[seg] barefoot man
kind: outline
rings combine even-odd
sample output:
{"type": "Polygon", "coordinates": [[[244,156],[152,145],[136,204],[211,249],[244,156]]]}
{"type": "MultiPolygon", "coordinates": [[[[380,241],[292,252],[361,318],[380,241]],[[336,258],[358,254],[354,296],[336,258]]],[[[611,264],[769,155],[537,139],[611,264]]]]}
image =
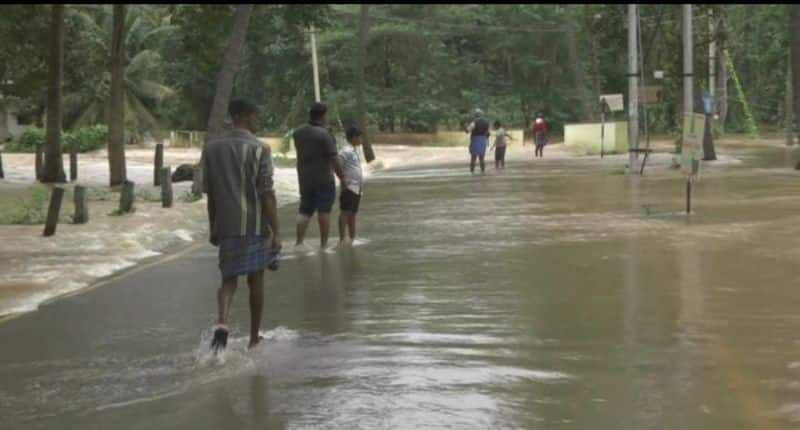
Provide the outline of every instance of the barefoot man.
{"type": "Polygon", "coordinates": [[[202,155],[204,174],[203,186],[207,199],[211,243],[219,248],[219,266],[222,277],[222,285],[218,292],[218,323],[215,327],[211,346],[215,353],[226,347],[229,330],[227,326],[228,314],[239,276],[246,275],[250,291],[249,299],[250,311],[250,349],[259,343],[259,330],[262,317],[264,270],[268,263],[268,255],[280,252],[281,244],[273,183],[273,170],[270,147],[261,143],[255,136],[257,112],[256,106],[248,101],[235,100],[230,103],[229,112],[233,120],[233,128],[208,141],[202,155]]]}
{"type": "Polygon", "coordinates": [[[325,126],[325,117],[327,109],[323,103],[315,102],[311,107],[309,112],[310,122],[294,132],[293,138],[297,156],[297,168],[300,197],[300,202],[296,233],[296,247],[302,247],[308,225],[312,216],[317,211],[320,235],[320,244],[322,249],[326,248],[330,229],[330,214],[334,203],[336,191],[334,173],[344,182],[342,169],[338,157],[338,152],[335,137],[325,126]]]}

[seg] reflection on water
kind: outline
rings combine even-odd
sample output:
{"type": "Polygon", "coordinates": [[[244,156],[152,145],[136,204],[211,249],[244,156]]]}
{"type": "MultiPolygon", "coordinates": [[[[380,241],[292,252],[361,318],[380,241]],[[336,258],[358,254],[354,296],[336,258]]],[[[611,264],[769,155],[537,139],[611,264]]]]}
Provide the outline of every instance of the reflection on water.
{"type": "Polygon", "coordinates": [[[783,147],[765,145],[721,148],[740,156],[704,168],[702,180],[696,184],[692,216],[683,215],[683,179],[655,156],[642,179],[614,174],[615,165],[594,159],[510,160],[505,173],[469,176],[463,166],[400,170],[373,176],[359,221],[364,240],[328,253],[291,253],[280,272],[269,278],[265,323],[265,345],[246,353],[247,311],[246,289],[240,291],[233,306],[234,338],[222,362],[211,359],[206,350],[209,334],[197,335],[214,320],[213,292],[217,285],[214,249],[210,248],[105,288],[55,304],[0,326],[2,344],[15,346],[0,355],[0,427],[7,428],[401,428],[764,429],[792,428],[800,422],[800,340],[795,266],[800,256],[800,186],[783,147]],[[29,333],[47,333],[39,343],[29,333]]]}

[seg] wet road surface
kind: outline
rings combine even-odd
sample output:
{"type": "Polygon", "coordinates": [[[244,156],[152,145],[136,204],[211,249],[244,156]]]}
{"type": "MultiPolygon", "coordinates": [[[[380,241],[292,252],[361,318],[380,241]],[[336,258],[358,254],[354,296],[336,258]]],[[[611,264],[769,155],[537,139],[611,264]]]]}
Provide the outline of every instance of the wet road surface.
{"type": "MultiPolygon", "coordinates": [[[[743,161],[707,166],[695,188],[694,215],[683,216],[683,179],[655,161],[644,178],[616,175],[620,162],[579,159],[509,160],[506,171],[471,177],[463,164],[384,172],[369,181],[358,222],[363,238],[352,247],[308,255],[289,252],[280,271],[270,278],[263,327],[268,340],[256,351],[244,353],[248,319],[246,287],[239,289],[232,309],[233,341],[221,363],[207,354],[218,280],[215,249],[206,245],[79,295],[60,300],[0,325],[0,429],[114,428],[119,429],[318,428],[741,429],[786,429],[800,426],[800,294],[797,264],[800,259],[800,181],[783,147],[725,147],[743,161]]],[[[285,242],[291,241],[294,205],[281,209],[285,242]]]]}

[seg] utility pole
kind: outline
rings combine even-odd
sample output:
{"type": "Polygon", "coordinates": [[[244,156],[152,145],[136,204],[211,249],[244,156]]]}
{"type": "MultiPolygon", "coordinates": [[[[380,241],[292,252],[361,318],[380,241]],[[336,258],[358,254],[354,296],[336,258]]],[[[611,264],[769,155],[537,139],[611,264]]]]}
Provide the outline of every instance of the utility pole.
{"type": "Polygon", "coordinates": [[[691,4],[682,4],[683,12],[682,38],[683,40],[683,63],[684,79],[683,83],[684,95],[684,113],[689,114],[694,113],[693,82],[693,49],[692,36],[693,32],[692,23],[692,8],[691,4]]]}
{"type": "Polygon", "coordinates": [[[315,33],[315,29],[312,24],[310,27],[310,37],[312,56],[313,75],[314,81],[315,99],[316,103],[321,101],[318,64],[315,33]]]}
{"type": "Polygon", "coordinates": [[[629,174],[636,174],[639,170],[637,166],[638,156],[639,131],[638,116],[638,62],[637,47],[638,41],[637,34],[638,30],[637,25],[637,4],[628,4],[628,81],[629,85],[628,98],[628,107],[629,121],[628,125],[629,151],[629,174]]]}

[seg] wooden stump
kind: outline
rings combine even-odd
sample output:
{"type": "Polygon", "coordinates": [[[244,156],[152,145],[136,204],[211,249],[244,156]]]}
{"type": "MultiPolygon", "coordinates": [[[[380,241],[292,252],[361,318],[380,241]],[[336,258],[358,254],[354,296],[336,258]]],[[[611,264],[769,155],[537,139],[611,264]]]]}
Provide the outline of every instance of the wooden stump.
{"type": "Polygon", "coordinates": [[[64,188],[56,186],[57,187],[53,187],[44,230],[43,235],[46,236],[51,236],[55,233],[64,193],[64,188]]]}
{"type": "Polygon", "coordinates": [[[74,201],[75,211],[73,221],[76,224],[83,224],[89,221],[89,212],[87,202],[87,196],[86,192],[87,190],[85,186],[76,185],[74,189],[74,201]]]}
{"type": "Polygon", "coordinates": [[[2,158],[2,153],[0,150],[0,179],[2,179],[4,178],[4,174],[2,158]]]}
{"type": "Polygon", "coordinates": [[[41,144],[36,146],[35,157],[35,171],[36,179],[40,181],[42,177],[43,165],[43,149],[41,144]]]}
{"type": "Polygon", "coordinates": [[[193,195],[198,196],[202,194],[204,186],[203,185],[203,179],[204,181],[203,175],[204,173],[199,164],[193,165],[193,182],[192,186],[191,191],[193,195]]]}
{"type": "Polygon", "coordinates": [[[78,176],[78,165],[77,144],[73,143],[70,147],[70,182],[77,180],[78,176]]]}
{"type": "Polygon", "coordinates": [[[164,147],[162,143],[158,143],[155,148],[154,171],[154,186],[160,186],[160,173],[163,166],[164,147]]]}
{"type": "Polygon", "coordinates": [[[173,201],[173,195],[171,175],[171,166],[161,168],[160,173],[161,196],[162,198],[162,207],[167,208],[171,208],[173,201]]]}
{"type": "Polygon", "coordinates": [[[135,183],[127,180],[123,183],[120,198],[119,212],[124,213],[129,213],[133,209],[134,197],[134,193],[135,183]]]}

